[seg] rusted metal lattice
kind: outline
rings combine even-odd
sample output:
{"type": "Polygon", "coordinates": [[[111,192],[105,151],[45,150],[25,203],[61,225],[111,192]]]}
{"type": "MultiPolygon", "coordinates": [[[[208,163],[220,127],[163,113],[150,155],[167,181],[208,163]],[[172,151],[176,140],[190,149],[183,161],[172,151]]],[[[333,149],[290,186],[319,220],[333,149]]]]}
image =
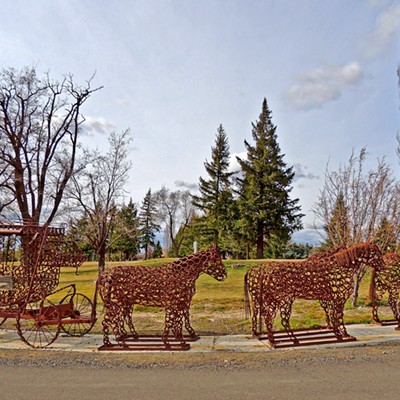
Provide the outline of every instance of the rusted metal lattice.
{"type": "Polygon", "coordinates": [[[387,324],[397,324],[396,330],[400,330],[400,301],[399,297],[400,293],[400,255],[395,253],[388,253],[383,256],[385,266],[381,270],[375,271],[372,275],[372,283],[373,317],[374,321],[384,325],[387,324]],[[381,320],[378,314],[379,306],[386,292],[388,293],[388,303],[393,313],[394,320],[381,320]]]}
{"type": "MultiPolygon", "coordinates": [[[[245,293],[246,317],[251,314],[252,326],[252,335],[255,337],[262,335],[262,320],[261,316],[262,294],[262,284],[263,274],[267,267],[272,264],[279,266],[282,262],[270,262],[267,264],[262,264],[252,267],[246,272],[244,280],[245,282],[245,293]],[[249,293],[251,297],[251,309],[250,311],[249,293]]],[[[317,262],[322,259],[329,257],[338,252],[345,249],[346,245],[341,245],[312,255],[305,260],[296,262],[296,264],[306,262],[317,262]]],[[[321,305],[325,310],[325,304],[323,300],[319,300],[321,305]]],[[[329,315],[327,315],[327,325],[330,327],[329,315]]]]}
{"type": "MultiPolygon", "coordinates": [[[[145,266],[118,266],[106,271],[100,275],[98,282],[98,289],[104,304],[104,314],[103,325],[104,345],[99,349],[111,349],[116,347],[110,341],[109,334],[114,334],[118,344],[117,348],[129,349],[128,343],[132,340],[140,342],[141,338],[136,331],[132,319],[133,308],[135,304],[165,308],[165,325],[161,340],[165,349],[186,349],[190,346],[185,342],[182,332],[183,322],[190,336],[195,338],[196,334],[190,324],[189,317],[190,304],[195,292],[195,284],[200,274],[205,273],[220,281],[226,279],[227,273],[216,247],[181,258],[175,262],[157,267],[145,266]],[[176,342],[172,346],[169,335],[171,331],[176,342]]],[[[150,346],[139,347],[148,350],[150,346]]]]}
{"type": "MultiPolygon", "coordinates": [[[[293,262],[271,263],[259,266],[249,270],[247,277],[246,286],[254,304],[258,307],[260,314],[265,321],[268,339],[271,345],[276,347],[278,341],[274,335],[273,324],[276,313],[280,311],[281,321],[291,345],[301,345],[298,336],[290,327],[290,318],[294,299],[319,300],[326,313],[328,321],[336,340],[354,339],[349,336],[346,330],[343,319],[345,301],[350,297],[353,290],[355,272],[367,265],[379,271],[383,266],[383,260],[379,248],[373,244],[366,243],[356,245],[340,251],[333,250],[331,255],[313,257],[302,262],[293,262]]],[[[253,315],[253,334],[257,334],[257,318],[253,315]]]]}
{"type": "Polygon", "coordinates": [[[64,237],[64,230],[59,228],[35,226],[9,225],[0,225],[0,275],[10,277],[12,282],[12,290],[0,292],[0,306],[11,307],[18,307],[30,301],[36,301],[48,295],[57,287],[59,282],[60,268],[66,260],[63,255],[64,237]]]}
{"type": "Polygon", "coordinates": [[[64,228],[34,225],[1,224],[0,229],[0,319],[0,325],[10,318],[16,319],[17,331],[22,341],[30,346],[39,348],[47,346],[54,342],[61,330],[70,335],[79,336],[89,331],[95,322],[95,307],[92,302],[87,296],[77,293],[74,284],[59,288],[60,267],[72,267],[76,269],[82,264],[85,258],[75,245],[65,240],[64,228]],[[66,292],[58,305],[53,303],[47,297],[62,291],[66,292]]]}

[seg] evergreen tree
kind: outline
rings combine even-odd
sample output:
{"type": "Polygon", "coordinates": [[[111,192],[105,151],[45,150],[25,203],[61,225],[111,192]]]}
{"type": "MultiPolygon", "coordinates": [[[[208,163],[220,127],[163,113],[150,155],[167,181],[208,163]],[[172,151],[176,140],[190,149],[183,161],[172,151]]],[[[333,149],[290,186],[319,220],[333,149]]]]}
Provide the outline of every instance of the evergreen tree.
{"type": "Polygon", "coordinates": [[[193,196],[193,204],[205,213],[202,222],[205,232],[211,236],[210,241],[224,250],[227,245],[223,243],[226,239],[232,225],[231,207],[233,202],[233,196],[231,178],[233,173],[228,171],[230,158],[230,153],[227,135],[221,124],[217,130],[215,143],[215,147],[212,147],[211,160],[204,163],[209,179],[199,178],[199,186],[200,196],[193,196]]]}
{"type": "Polygon", "coordinates": [[[396,251],[397,246],[398,230],[395,225],[391,223],[385,215],[382,219],[378,230],[375,237],[375,242],[379,247],[383,253],[396,251]]]}
{"type": "Polygon", "coordinates": [[[118,238],[114,247],[115,250],[121,253],[124,261],[129,260],[134,260],[139,250],[138,232],[139,226],[138,208],[131,198],[128,204],[122,206],[118,214],[118,222],[115,230],[115,234],[118,238]]]}
{"type": "Polygon", "coordinates": [[[209,247],[208,237],[205,236],[202,231],[202,218],[195,214],[191,218],[189,225],[185,229],[181,226],[176,236],[177,240],[181,241],[180,249],[180,253],[176,254],[173,247],[169,248],[168,255],[172,257],[185,256],[193,253],[194,249],[194,242],[197,242],[200,250],[209,247]]]}
{"type": "Polygon", "coordinates": [[[153,258],[162,258],[163,254],[163,250],[159,240],[157,242],[154,248],[153,254],[153,258]]]}
{"type": "Polygon", "coordinates": [[[264,258],[264,240],[268,243],[274,239],[285,242],[289,240],[293,231],[302,228],[301,219],[303,214],[299,213],[298,199],[291,200],[289,196],[294,175],[293,168],[286,168],[277,140],[276,129],[271,120],[272,114],[267,105],[265,97],[262,106],[262,111],[257,122],[252,124],[252,134],[254,145],[245,141],[245,146],[247,150],[247,160],[237,159],[243,171],[243,177],[239,179],[240,189],[239,205],[241,217],[240,226],[247,240],[255,240],[257,244],[256,258],[264,258]]]}
{"type": "Polygon", "coordinates": [[[139,242],[141,246],[145,252],[145,258],[147,261],[150,249],[150,248],[155,246],[156,232],[160,231],[160,227],[157,223],[157,212],[151,192],[151,189],[149,189],[143,200],[141,210],[139,217],[139,222],[140,226],[139,233],[139,242]]]}
{"type": "Polygon", "coordinates": [[[345,199],[343,193],[339,193],[338,197],[335,204],[331,217],[328,223],[324,228],[327,235],[327,238],[325,242],[323,247],[328,248],[335,247],[343,244],[347,245],[352,242],[350,242],[350,232],[349,213],[347,205],[346,207],[345,199]]]}

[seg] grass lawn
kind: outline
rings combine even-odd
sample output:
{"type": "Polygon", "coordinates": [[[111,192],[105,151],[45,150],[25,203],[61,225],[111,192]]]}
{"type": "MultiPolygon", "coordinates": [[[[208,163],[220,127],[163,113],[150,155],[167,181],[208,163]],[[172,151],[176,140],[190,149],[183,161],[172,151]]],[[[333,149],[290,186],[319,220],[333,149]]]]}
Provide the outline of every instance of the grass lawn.
{"type": "MultiPolygon", "coordinates": [[[[206,275],[201,275],[197,282],[197,290],[191,305],[191,317],[192,325],[198,334],[250,334],[250,319],[245,319],[244,308],[244,276],[248,268],[259,263],[258,261],[229,260],[224,262],[227,268],[228,276],[224,282],[218,282],[206,275]]],[[[60,280],[60,287],[75,282],[78,292],[84,294],[93,300],[97,273],[97,263],[85,262],[76,276],[74,269],[62,269],[60,280]]],[[[322,309],[317,301],[296,300],[294,304],[291,322],[293,328],[305,328],[325,326],[325,318],[322,309]]],[[[133,317],[138,334],[159,334],[163,331],[164,317],[164,310],[160,308],[155,308],[136,306],[133,317]]],[[[359,301],[360,306],[356,308],[351,307],[350,303],[346,304],[345,317],[345,324],[372,322],[371,309],[367,302],[367,296],[370,277],[367,273],[361,285],[359,301]]],[[[173,260],[171,259],[159,259],[154,260],[124,263],[128,265],[160,265],[173,260]]],[[[101,299],[98,297],[97,313],[99,318],[91,333],[101,333],[102,307],[101,299]]],[[[379,310],[383,317],[391,317],[390,311],[386,305],[379,310]]],[[[63,297],[65,293],[58,293],[52,300],[57,301],[63,297]]],[[[280,319],[276,317],[275,324],[276,329],[281,329],[280,319]]],[[[106,267],[125,264],[123,263],[108,263],[106,267]]]]}

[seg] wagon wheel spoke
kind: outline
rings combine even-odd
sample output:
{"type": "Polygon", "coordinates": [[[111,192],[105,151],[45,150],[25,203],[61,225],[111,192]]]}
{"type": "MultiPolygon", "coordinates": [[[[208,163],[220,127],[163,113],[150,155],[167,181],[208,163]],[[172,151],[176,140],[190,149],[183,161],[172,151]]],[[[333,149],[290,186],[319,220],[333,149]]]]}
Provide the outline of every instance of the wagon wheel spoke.
{"type": "Polygon", "coordinates": [[[7,318],[2,318],[4,319],[0,319],[0,328],[7,320],[7,318]]]}
{"type": "Polygon", "coordinates": [[[69,323],[68,318],[64,319],[61,328],[64,332],[70,336],[82,336],[88,333],[92,328],[96,321],[96,319],[92,318],[93,310],[93,303],[87,296],[80,293],[69,294],[60,301],[60,305],[70,303],[72,306],[72,315],[69,316],[71,320],[76,320],[76,322],[69,323]]]}
{"type": "Polygon", "coordinates": [[[43,348],[48,346],[54,342],[58,336],[61,329],[61,319],[60,312],[54,304],[45,299],[40,301],[29,303],[21,308],[18,313],[16,322],[18,334],[23,342],[34,348],[43,348]]]}

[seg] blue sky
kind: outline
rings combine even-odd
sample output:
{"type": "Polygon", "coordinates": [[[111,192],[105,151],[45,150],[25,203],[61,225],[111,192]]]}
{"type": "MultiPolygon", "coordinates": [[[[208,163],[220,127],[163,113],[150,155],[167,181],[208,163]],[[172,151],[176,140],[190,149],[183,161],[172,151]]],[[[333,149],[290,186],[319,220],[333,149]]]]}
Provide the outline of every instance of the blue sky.
{"type": "Polygon", "coordinates": [[[127,190],[134,201],[140,202],[149,188],[156,192],[163,185],[173,190],[196,186],[199,176],[206,177],[203,162],[209,158],[219,124],[223,125],[228,136],[232,154],[243,154],[245,139],[251,142],[251,123],[257,120],[265,96],[272,113],[285,163],[294,166],[297,173],[292,194],[301,202],[305,229],[295,237],[304,241],[315,239],[315,232],[309,229],[315,220],[311,210],[323,185],[326,166],[335,170],[350,157],[352,150],[366,146],[372,168],[378,158],[385,157],[399,175],[399,163],[395,152],[400,103],[396,71],[400,61],[400,0],[338,0],[332,1],[310,0],[263,1],[227,0],[145,0],[141,1],[39,0],[30,2],[19,0],[3,0],[0,30],[0,67],[35,66],[39,73],[49,71],[53,79],[72,72],[76,82],[83,83],[95,74],[92,85],[105,87],[86,102],[83,110],[89,135],[84,139],[88,145],[104,146],[108,132],[130,129],[134,140],[131,154],[133,165],[127,190]]]}

